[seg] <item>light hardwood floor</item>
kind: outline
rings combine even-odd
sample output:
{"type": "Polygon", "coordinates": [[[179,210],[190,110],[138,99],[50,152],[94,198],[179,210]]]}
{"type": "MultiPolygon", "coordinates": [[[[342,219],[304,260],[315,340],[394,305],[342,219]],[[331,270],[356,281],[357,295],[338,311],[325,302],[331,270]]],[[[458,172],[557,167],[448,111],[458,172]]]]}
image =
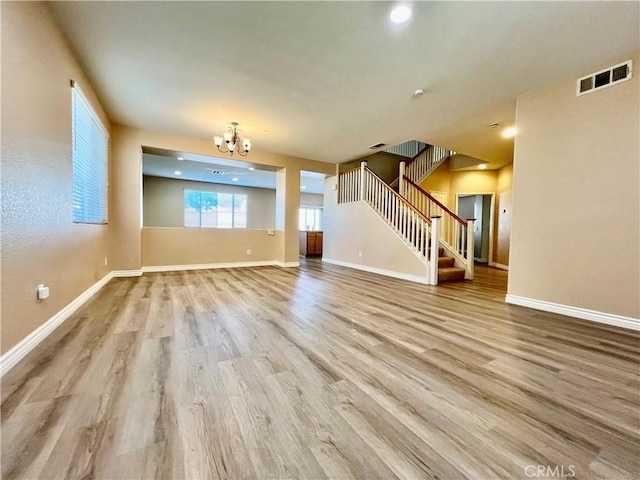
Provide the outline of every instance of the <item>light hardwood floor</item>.
{"type": "Polygon", "coordinates": [[[113,280],[36,351],[2,379],[2,478],[201,479],[342,478],[375,479],[401,478],[478,479],[553,478],[640,478],[639,409],[639,333],[504,304],[506,273],[478,267],[476,281],[430,287],[307,260],[300,269],[258,268],[160,273],[113,280]]]}

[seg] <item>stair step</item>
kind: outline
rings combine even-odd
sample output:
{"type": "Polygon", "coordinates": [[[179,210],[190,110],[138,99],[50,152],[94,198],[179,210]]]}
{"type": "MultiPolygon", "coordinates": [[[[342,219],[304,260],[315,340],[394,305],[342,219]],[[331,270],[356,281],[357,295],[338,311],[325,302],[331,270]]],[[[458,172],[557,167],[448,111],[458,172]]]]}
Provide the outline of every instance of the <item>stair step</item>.
{"type": "Polygon", "coordinates": [[[438,281],[439,283],[451,281],[459,281],[464,280],[465,276],[465,269],[456,267],[451,267],[447,268],[438,268],[438,281]]]}
{"type": "MultiPolygon", "coordinates": [[[[443,247],[439,247],[438,250],[438,257],[444,257],[444,249],[443,247]]],[[[430,247],[428,248],[427,257],[430,258],[431,253],[431,249],[430,247]]]]}
{"type": "Polygon", "coordinates": [[[438,268],[449,268],[454,266],[454,258],[450,257],[442,257],[442,256],[438,258],[438,268]]]}

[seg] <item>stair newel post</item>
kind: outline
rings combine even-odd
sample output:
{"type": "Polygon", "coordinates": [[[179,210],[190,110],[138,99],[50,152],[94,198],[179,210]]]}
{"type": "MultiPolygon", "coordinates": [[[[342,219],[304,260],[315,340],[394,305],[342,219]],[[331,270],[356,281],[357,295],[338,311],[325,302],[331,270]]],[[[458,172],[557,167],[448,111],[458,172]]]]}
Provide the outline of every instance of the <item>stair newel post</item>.
{"type": "Polygon", "coordinates": [[[432,216],[431,221],[430,253],[429,264],[429,276],[431,285],[438,285],[438,266],[440,230],[440,226],[441,216],[432,216]]]}
{"type": "Polygon", "coordinates": [[[366,160],[361,162],[360,175],[360,201],[364,201],[365,199],[365,171],[367,164],[366,160]]]}
{"type": "Polygon", "coordinates": [[[465,275],[465,279],[472,280],[474,276],[474,259],[475,251],[474,253],[475,231],[475,219],[467,219],[467,263],[465,275]]]}
{"type": "Polygon", "coordinates": [[[399,170],[399,181],[398,185],[399,189],[399,194],[404,197],[405,195],[405,189],[404,180],[406,164],[403,160],[399,165],[400,165],[399,170]]]}

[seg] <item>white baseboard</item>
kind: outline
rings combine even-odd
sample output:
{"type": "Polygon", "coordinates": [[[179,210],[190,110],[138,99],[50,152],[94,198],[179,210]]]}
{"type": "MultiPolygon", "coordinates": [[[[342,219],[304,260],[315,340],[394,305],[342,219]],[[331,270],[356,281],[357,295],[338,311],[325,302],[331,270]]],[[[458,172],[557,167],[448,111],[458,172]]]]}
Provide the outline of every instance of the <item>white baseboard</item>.
{"type": "Polygon", "coordinates": [[[300,262],[299,261],[295,262],[282,262],[278,261],[274,264],[283,268],[299,267],[300,266],[300,262]]]}
{"type": "Polygon", "coordinates": [[[222,263],[200,264],[171,265],[151,266],[143,266],[141,271],[144,273],[149,272],[160,272],[188,270],[214,269],[229,268],[253,267],[262,266],[272,266],[276,265],[281,267],[283,262],[271,261],[254,261],[252,262],[236,262],[222,263]]]}
{"type": "Polygon", "coordinates": [[[428,279],[425,272],[425,277],[399,272],[367,266],[323,257],[321,262],[360,270],[391,277],[423,284],[429,284],[428,279]]]}
{"type": "Polygon", "coordinates": [[[80,295],[61,310],[0,357],[0,376],[2,376],[10,370],[59,326],[75,312],[114,277],[114,272],[110,272],[80,295]]]}
{"type": "Polygon", "coordinates": [[[493,263],[492,267],[493,266],[496,268],[508,271],[510,266],[499,263],[493,263]]]}
{"type": "Polygon", "coordinates": [[[563,315],[613,326],[640,331],[640,319],[632,318],[570,306],[553,303],[524,297],[507,294],[505,298],[506,302],[512,304],[563,315]]]}
{"type": "Polygon", "coordinates": [[[115,277],[131,277],[142,276],[143,272],[142,270],[118,270],[111,272],[114,278],[115,277]]]}

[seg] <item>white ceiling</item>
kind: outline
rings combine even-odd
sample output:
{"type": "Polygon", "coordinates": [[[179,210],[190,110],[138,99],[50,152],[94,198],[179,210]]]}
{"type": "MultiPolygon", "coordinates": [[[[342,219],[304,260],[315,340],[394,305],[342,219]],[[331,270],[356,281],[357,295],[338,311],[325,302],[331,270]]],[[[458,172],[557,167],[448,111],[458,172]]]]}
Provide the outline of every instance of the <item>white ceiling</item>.
{"type": "Polygon", "coordinates": [[[494,167],[511,161],[514,141],[501,138],[499,130],[486,127],[494,121],[506,126],[515,123],[515,98],[525,91],[567,78],[578,78],[621,58],[640,48],[640,2],[413,2],[414,15],[406,25],[396,26],[388,21],[391,2],[74,2],[48,2],[63,33],[67,36],[113,122],[130,126],[201,138],[222,134],[229,122],[238,121],[256,149],[330,162],[345,162],[371,153],[367,146],[380,142],[392,145],[414,138],[490,162],[494,167]],[[426,93],[417,99],[411,94],[420,87],[426,93]]]}
{"type": "MultiPolygon", "coordinates": [[[[170,152],[159,151],[155,149],[146,149],[143,155],[143,174],[151,176],[241,186],[272,189],[276,189],[276,173],[272,170],[268,170],[264,167],[241,161],[232,161],[225,159],[192,154],[183,154],[179,156],[170,152]]],[[[301,192],[317,194],[324,194],[324,175],[312,172],[301,171],[300,182],[301,192]]]]}

